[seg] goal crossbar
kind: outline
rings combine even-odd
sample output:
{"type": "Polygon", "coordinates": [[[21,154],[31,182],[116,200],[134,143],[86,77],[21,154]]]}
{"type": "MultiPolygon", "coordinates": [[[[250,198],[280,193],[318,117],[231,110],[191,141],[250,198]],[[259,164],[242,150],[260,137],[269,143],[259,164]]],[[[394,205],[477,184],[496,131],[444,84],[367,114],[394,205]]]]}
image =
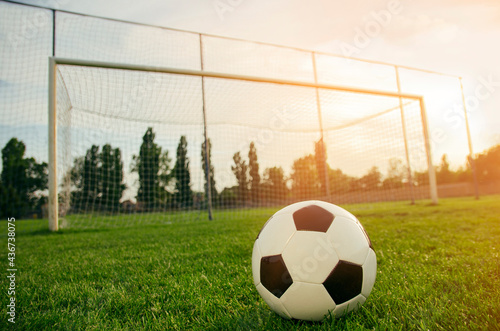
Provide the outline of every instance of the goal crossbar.
{"type": "Polygon", "coordinates": [[[305,87],[341,91],[364,94],[392,97],[400,97],[415,100],[422,100],[424,96],[415,94],[393,92],[381,90],[339,85],[308,82],[292,80],[287,80],[263,77],[214,72],[207,71],[156,66],[139,65],[119,63],[83,60],[54,57],[50,57],[49,60],[51,68],[57,65],[66,65],[112,69],[149,72],[186,75],[193,76],[228,79],[246,81],[305,87]]]}

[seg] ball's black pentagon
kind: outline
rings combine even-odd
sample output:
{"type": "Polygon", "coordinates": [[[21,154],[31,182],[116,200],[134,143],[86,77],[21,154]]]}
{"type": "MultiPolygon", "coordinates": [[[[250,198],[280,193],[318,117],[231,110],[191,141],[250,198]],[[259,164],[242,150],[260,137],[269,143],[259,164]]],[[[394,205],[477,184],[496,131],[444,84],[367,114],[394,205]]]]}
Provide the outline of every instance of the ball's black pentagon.
{"type": "Polygon", "coordinates": [[[301,208],[293,213],[293,217],[296,228],[299,231],[309,231],[326,232],[330,226],[333,221],[335,216],[330,212],[321,207],[315,205],[312,205],[301,208]]]}
{"type": "Polygon", "coordinates": [[[270,256],[262,257],[261,261],[260,270],[260,277],[262,285],[274,295],[279,299],[291,285],[293,281],[287,269],[283,259],[281,255],[274,255],[270,256]]]}
{"type": "Polygon", "coordinates": [[[363,277],[363,271],[360,265],[355,264],[341,260],[332,271],[323,284],[326,290],[327,290],[331,297],[337,305],[341,304],[355,297],[361,293],[363,277]]]}

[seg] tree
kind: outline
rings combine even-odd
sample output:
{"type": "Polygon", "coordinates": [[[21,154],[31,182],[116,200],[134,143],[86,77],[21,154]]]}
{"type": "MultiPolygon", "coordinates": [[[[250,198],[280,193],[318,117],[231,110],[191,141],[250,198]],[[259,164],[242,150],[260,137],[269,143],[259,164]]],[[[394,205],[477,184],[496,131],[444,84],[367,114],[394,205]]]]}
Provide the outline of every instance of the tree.
{"type": "Polygon", "coordinates": [[[63,182],[70,182],[70,201],[66,200],[62,201],[64,205],[69,205],[71,200],[71,208],[78,211],[84,210],[85,205],[83,192],[84,172],[84,164],[85,156],[74,158],[73,165],[68,173],[66,173],[64,177],[63,182]]]}
{"type": "MultiPolygon", "coordinates": [[[[455,173],[456,173],[456,182],[469,182],[473,180],[472,177],[471,167],[469,165],[469,160],[467,160],[467,162],[464,166],[460,166],[455,173]]],[[[467,158],[470,159],[470,158],[471,157],[467,158]]]]}
{"type": "Polygon", "coordinates": [[[286,179],[284,174],[284,170],[280,167],[273,167],[265,169],[264,174],[263,190],[266,192],[266,196],[273,202],[282,202],[285,200],[288,190],[286,183],[286,179]]]}
{"type": "Polygon", "coordinates": [[[322,195],[326,195],[329,193],[328,184],[328,167],[326,161],[326,147],[324,143],[323,139],[321,139],[315,143],[315,157],[316,167],[318,175],[319,184],[322,195]]]}
{"type": "Polygon", "coordinates": [[[330,191],[332,193],[340,194],[348,192],[350,189],[354,180],[355,179],[345,174],[339,169],[332,169],[328,166],[328,175],[330,191]]]}
{"type": "Polygon", "coordinates": [[[259,202],[260,188],[260,181],[259,166],[256,148],[254,142],[251,141],[248,155],[249,161],[248,167],[249,169],[249,184],[250,196],[251,200],[254,204],[259,202]]]}
{"type": "Polygon", "coordinates": [[[373,190],[378,189],[381,185],[382,174],[380,172],[378,168],[379,167],[373,166],[368,172],[367,174],[357,180],[357,184],[358,188],[365,190],[373,190]]]}
{"type": "Polygon", "coordinates": [[[174,176],[176,180],[174,199],[179,207],[192,206],[193,202],[193,193],[191,189],[191,185],[189,167],[189,160],[187,156],[187,141],[185,136],[181,136],[177,149],[176,162],[174,168],[174,176]]]}
{"type": "Polygon", "coordinates": [[[401,160],[397,158],[391,158],[389,161],[389,166],[387,176],[383,181],[382,185],[385,188],[391,189],[403,187],[403,183],[405,176],[406,169],[403,164],[401,160]]]}
{"type": "Polygon", "coordinates": [[[316,162],[315,157],[311,154],[306,156],[295,160],[292,166],[291,180],[292,182],[292,194],[295,198],[300,199],[305,199],[312,198],[318,195],[320,191],[320,185],[318,173],[316,166],[316,162]]]}
{"type": "Polygon", "coordinates": [[[490,148],[482,153],[478,154],[475,159],[478,181],[481,183],[497,182],[500,181],[500,144],[490,148]]]}
{"type": "Polygon", "coordinates": [[[113,149],[111,145],[105,144],[100,152],[100,146],[93,145],[87,151],[84,157],[76,158],[69,175],[73,187],[72,198],[72,208],[81,211],[85,211],[90,206],[98,210],[114,211],[119,209],[120,201],[126,186],[123,182],[123,163],[121,157],[121,152],[119,148],[113,149]]]}
{"type": "Polygon", "coordinates": [[[11,187],[17,191],[21,197],[27,195],[26,171],[27,169],[27,163],[24,157],[26,147],[24,143],[16,138],[12,138],[5,146],[2,150],[2,163],[3,167],[1,175],[1,181],[5,187],[11,187]]]}
{"type": "Polygon", "coordinates": [[[162,206],[172,206],[172,201],[173,193],[175,189],[175,184],[173,184],[173,171],[171,168],[171,159],[169,156],[168,150],[160,154],[159,165],[158,179],[159,187],[159,191],[156,197],[158,204],[162,206]]]}
{"type": "Polygon", "coordinates": [[[121,159],[121,152],[119,148],[113,149],[110,144],[103,145],[103,147],[99,157],[100,161],[99,178],[101,182],[98,186],[100,186],[101,194],[100,201],[101,199],[101,205],[107,210],[118,210],[123,192],[126,187],[123,181],[123,163],[121,159]]]}
{"type": "Polygon", "coordinates": [[[429,185],[429,178],[428,171],[415,171],[412,176],[414,183],[419,186],[429,185]]]}
{"type": "Polygon", "coordinates": [[[25,215],[29,209],[39,208],[44,198],[42,191],[47,190],[48,174],[48,168],[47,163],[37,163],[34,158],[24,158],[26,147],[24,143],[16,138],[12,138],[5,146],[2,150],[2,172],[0,176],[2,195],[0,195],[1,205],[6,206],[0,209],[1,216],[21,217],[25,215]],[[11,213],[8,215],[4,213],[11,213]]]}
{"type": "Polygon", "coordinates": [[[441,163],[436,172],[436,179],[438,184],[446,184],[451,183],[456,181],[456,173],[450,170],[450,166],[446,154],[443,154],[441,159],[441,163]]]}
{"type": "Polygon", "coordinates": [[[100,181],[98,177],[100,175],[99,170],[99,147],[93,144],[90,149],[86,153],[84,160],[83,172],[82,177],[82,185],[83,183],[82,192],[82,197],[84,200],[85,205],[95,206],[97,201],[98,201],[100,189],[100,181]]]}
{"type": "Polygon", "coordinates": [[[220,194],[219,201],[221,207],[233,207],[237,206],[238,202],[237,190],[238,188],[236,185],[235,187],[227,188],[227,187],[222,190],[220,194]]]}
{"type": "Polygon", "coordinates": [[[26,201],[22,199],[18,192],[11,186],[5,186],[0,180],[0,217],[4,218],[8,217],[12,217],[19,218],[24,215],[27,208],[26,201]]]}
{"type": "Polygon", "coordinates": [[[240,152],[238,152],[233,155],[234,166],[230,166],[236,178],[237,182],[237,192],[238,198],[241,204],[245,204],[247,200],[248,192],[248,182],[247,175],[248,167],[245,161],[241,157],[240,152]]]}
{"type": "Polygon", "coordinates": [[[110,199],[114,208],[119,208],[120,202],[121,197],[123,196],[123,192],[125,191],[126,187],[125,183],[123,182],[124,178],[123,165],[121,150],[119,148],[115,148],[113,155],[113,166],[111,186],[110,199]]]}
{"type": "Polygon", "coordinates": [[[40,209],[47,198],[45,193],[42,192],[48,189],[48,164],[45,162],[39,163],[33,158],[26,159],[27,165],[26,175],[27,179],[26,181],[28,190],[28,200],[32,208],[35,207],[35,209],[40,209]]]}
{"type": "Polygon", "coordinates": [[[159,194],[159,181],[158,177],[159,167],[159,163],[161,152],[161,148],[154,142],[155,134],[150,126],[147,130],[143,137],[143,141],[140,148],[139,156],[134,156],[135,166],[133,168],[137,170],[139,177],[139,187],[137,195],[137,202],[148,210],[154,208],[156,204],[156,198],[159,194]]]}
{"type": "Polygon", "coordinates": [[[218,202],[218,193],[215,186],[215,173],[211,158],[212,154],[211,155],[212,145],[210,139],[208,139],[208,160],[206,154],[206,145],[204,141],[202,144],[201,149],[202,165],[204,173],[205,182],[204,186],[205,190],[205,195],[208,191],[207,172],[207,162],[209,165],[209,169],[208,173],[210,178],[210,185],[212,202],[215,204],[218,202]]]}
{"type": "Polygon", "coordinates": [[[139,176],[139,189],[136,198],[141,207],[147,210],[153,210],[161,205],[166,205],[170,195],[169,189],[172,176],[170,169],[170,159],[166,150],[163,154],[161,147],[154,142],[155,136],[153,130],[150,126],[144,135],[138,156],[133,155],[133,162],[132,171],[136,171],[139,176]]]}

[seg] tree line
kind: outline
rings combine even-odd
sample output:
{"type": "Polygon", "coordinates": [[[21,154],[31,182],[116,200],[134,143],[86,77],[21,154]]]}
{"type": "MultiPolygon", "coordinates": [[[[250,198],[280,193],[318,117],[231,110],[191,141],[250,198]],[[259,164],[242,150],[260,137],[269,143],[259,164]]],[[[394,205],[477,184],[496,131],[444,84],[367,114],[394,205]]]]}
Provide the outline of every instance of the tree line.
{"type": "MultiPolygon", "coordinates": [[[[277,166],[260,169],[257,146],[251,141],[247,156],[240,151],[235,152],[230,168],[235,177],[236,184],[232,187],[225,187],[219,192],[216,188],[215,171],[212,161],[212,145],[209,139],[201,145],[202,168],[205,175],[204,192],[195,192],[192,188],[186,136],[181,136],[176,151],[174,164],[169,153],[155,142],[155,134],[152,128],[147,128],[137,155],[133,155],[131,171],[137,174],[138,188],[134,203],[129,202],[126,207],[122,197],[127,188],[124,177],[124,166],[121,150],[108,144],[102,146],[92,145],[83,156],[75,159],[71,168],[64,176],[62,185],[69,187],[71,202],[70,207],[72,212],[87,212],[92,210],[110,212],[123,211],[125,207],[137,211],[156,211],[204,208],[206,191],[210,187],[213,207],[229,207],[254,206],[281,204],[293,200],[311,199],[325,196],[326,192],[333,194],[402,188],[411,184],[407,167],[398,159],[390,159],[387,171],[385,175],[375,166],[362,176],[351,176],[338,169],[332,168],[326,161],[325,145],[321,140],[315,143],[314,152],[294,160],[290,175],[286,175],[282,167],[277,166]],[[210,177],[210,185],[206,181],[210,177]]],[[[25,157],[26,145],[16,138],[12,138],[2,150],[2,170],[0,178],[0,217],[21,217],[31,213],[40,213],[47,200],[48,164],[25,157]]],[[[474,157],[478,183],[500,182],[500,143],[474,157]]],[[[451,170],[446,153],[436,168],[438,185],[472,181],[470,160],[456,170],[451,170]]],[[[412,171],[411,180],[413,185],[428,185],[427,172],[412,171]]]]}
{"type": "MultiPolygon", "coordinates": [[[[159,211],[163,209],[180,209],[192,207],[195,195],[191,188],[191,179],[189,169],[189,160],[187,154],[187,140],[185,136],[181,136],[176,153],[176,162],[172,167],[172,161],[167,150],[163,150],[155,141],[155,134],[152,128],[148,128],[143,137],[138,155],[133,155],[131,170],[138,175],[139,187],[136,196],[136,210],[145,211],[159,211]]],[[[99,146],[94,145],[87,151],[85,156],[76,159],[70,172],[71,192],[71,207],[73,211],[84,212],[90,209],[115,212],[121,209],[120,201],[127,187],[124,181],[123,163],[120,149],[107,144],[100,150],[99,146]]]]}
{"type": "Polygon", "coordinates": [[[0,177],[0,217],[3,219],[7,217],[11,217],[20,218],[30,212],[40,212],[47,199],[48,177],[48,166],[46,162],[39,163],[33,158],[25,158],[26,145],[21,141],[14,137],[8,141],[2,150],[2,171],[0,177]]]}
{"type": "MultiPolygon", "coordinates": [[[[236,152],[233,156],[233,164],[231,169],[236,178],[236,185],[232,187],[223,189],[219,197],[224,206],[250,206],[269,205],[307,199],[324,198],[328,194],[340,194],[398,189],[412,185],[417,186],[429,185],[428,171],[414,171],[410,172],[401,159],[393,158],[388,161],[388,169],[385,175],[375,166],[371,167],[364,175],[358,177],[348,175],[341,170],[332,168],[326,161],[326,146],[321,139],[315,143],[314,153],[308,154],[295,160],[292,165],[290,176],[286,176],[282,167],[273,167],[265,169],[261,179],[256,148],[254,142],[250,143],[247,161],[243,157],[241,152],[236,152]]],[[[484,184],[492,182],[500,182],[500,144],[474,156],[474,160],[479,184],[484,184]]],[[[466,163],[454,171],[450,167],[447,155],[443,154],[439,165],[436,166],[436,177],[438,185],[468,182],[472,182],[471,160],[467,159],[466,163]]]]}

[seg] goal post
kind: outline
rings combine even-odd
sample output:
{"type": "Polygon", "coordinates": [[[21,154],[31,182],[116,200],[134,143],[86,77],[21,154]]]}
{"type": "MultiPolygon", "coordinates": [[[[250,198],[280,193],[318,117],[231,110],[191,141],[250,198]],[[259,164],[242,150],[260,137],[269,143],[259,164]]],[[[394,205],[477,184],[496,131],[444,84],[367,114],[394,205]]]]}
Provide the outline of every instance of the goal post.
{"type": "Polygon", "coordinates": [[[49,130],[48,137],[49,145],[48,149],[49,153],[48,164],[49,170],[48,185],[49,189],[48,206],[49,228],[50,231],[59,231],[58,199],[57,170],[57,119],[56,114],[57,108],[56,99],[57,101],[56,90],[56,59],[52,57],[49,60],[49,96],[48,103],[49,109],[48,114],[49,124],[48,126],[49,130]]]}
{"type": "Polygon", "coordinates": [[[145,217],[146,213],[207,209],[210,219],[213,208],[244,208],[284,204],[302,199],[322,199],[337,203],[410,199],[408,194],[399,196],[402,186],[392,187],[388,175],[378,174],[378,184],[372,185],[369,181],[375,170],[385,168],[392,155],[401,160],[410,173],[410,182],[403,173],[398,184],[414,187],[411,171],[427,172],[427,181],[420,183],[421,198],[426,196],[438,203],[436,179],[432,158],[427,118],[423,97],[419,95],[340,85],[185,69],[69,59],[50,57],[49,65],[49,230],[58,231],[60,214],[97,212],[101,215],[129,212],[145,217]],[[93,193],[79,208],[71,203],[81,182],[73,183],[74,169],[104,153],[105,145],[107,153],[115,157],[106,171],[120,177],[110,184],[102,181],[79,194],[93,193]],[[158,168],[160,193],[142,188],[140,138],[152,144],[156,159],[164,157],[166,169],[158,168]],[[103,195],[114,197],[116,203],[110,207],[103,202],[103,195]],[[420,162],[421,168],[408,165],[411,158],[420,162]],[[177,197],[187,187],[189,198],[177,197]],[[283,192],[279,191],[275,178],[280,178],[283,192]],[[313,169],[314,174],[304,171],[304,166],[313,169]],[[133,86],[133,80],[141,81],[139,85],[133,86]]]}
{"type": "Polygon", "coordinates": [[[419,98],[419,102],[421,113],[425,143],[426,159],[427,157],[430,194],[430,196],[433,204],[438,204],[438,199],[437,182],[435,170],[432,160],[431,145],[431,139],[428,124],[427,113],[423,97],[419,98]]]}

